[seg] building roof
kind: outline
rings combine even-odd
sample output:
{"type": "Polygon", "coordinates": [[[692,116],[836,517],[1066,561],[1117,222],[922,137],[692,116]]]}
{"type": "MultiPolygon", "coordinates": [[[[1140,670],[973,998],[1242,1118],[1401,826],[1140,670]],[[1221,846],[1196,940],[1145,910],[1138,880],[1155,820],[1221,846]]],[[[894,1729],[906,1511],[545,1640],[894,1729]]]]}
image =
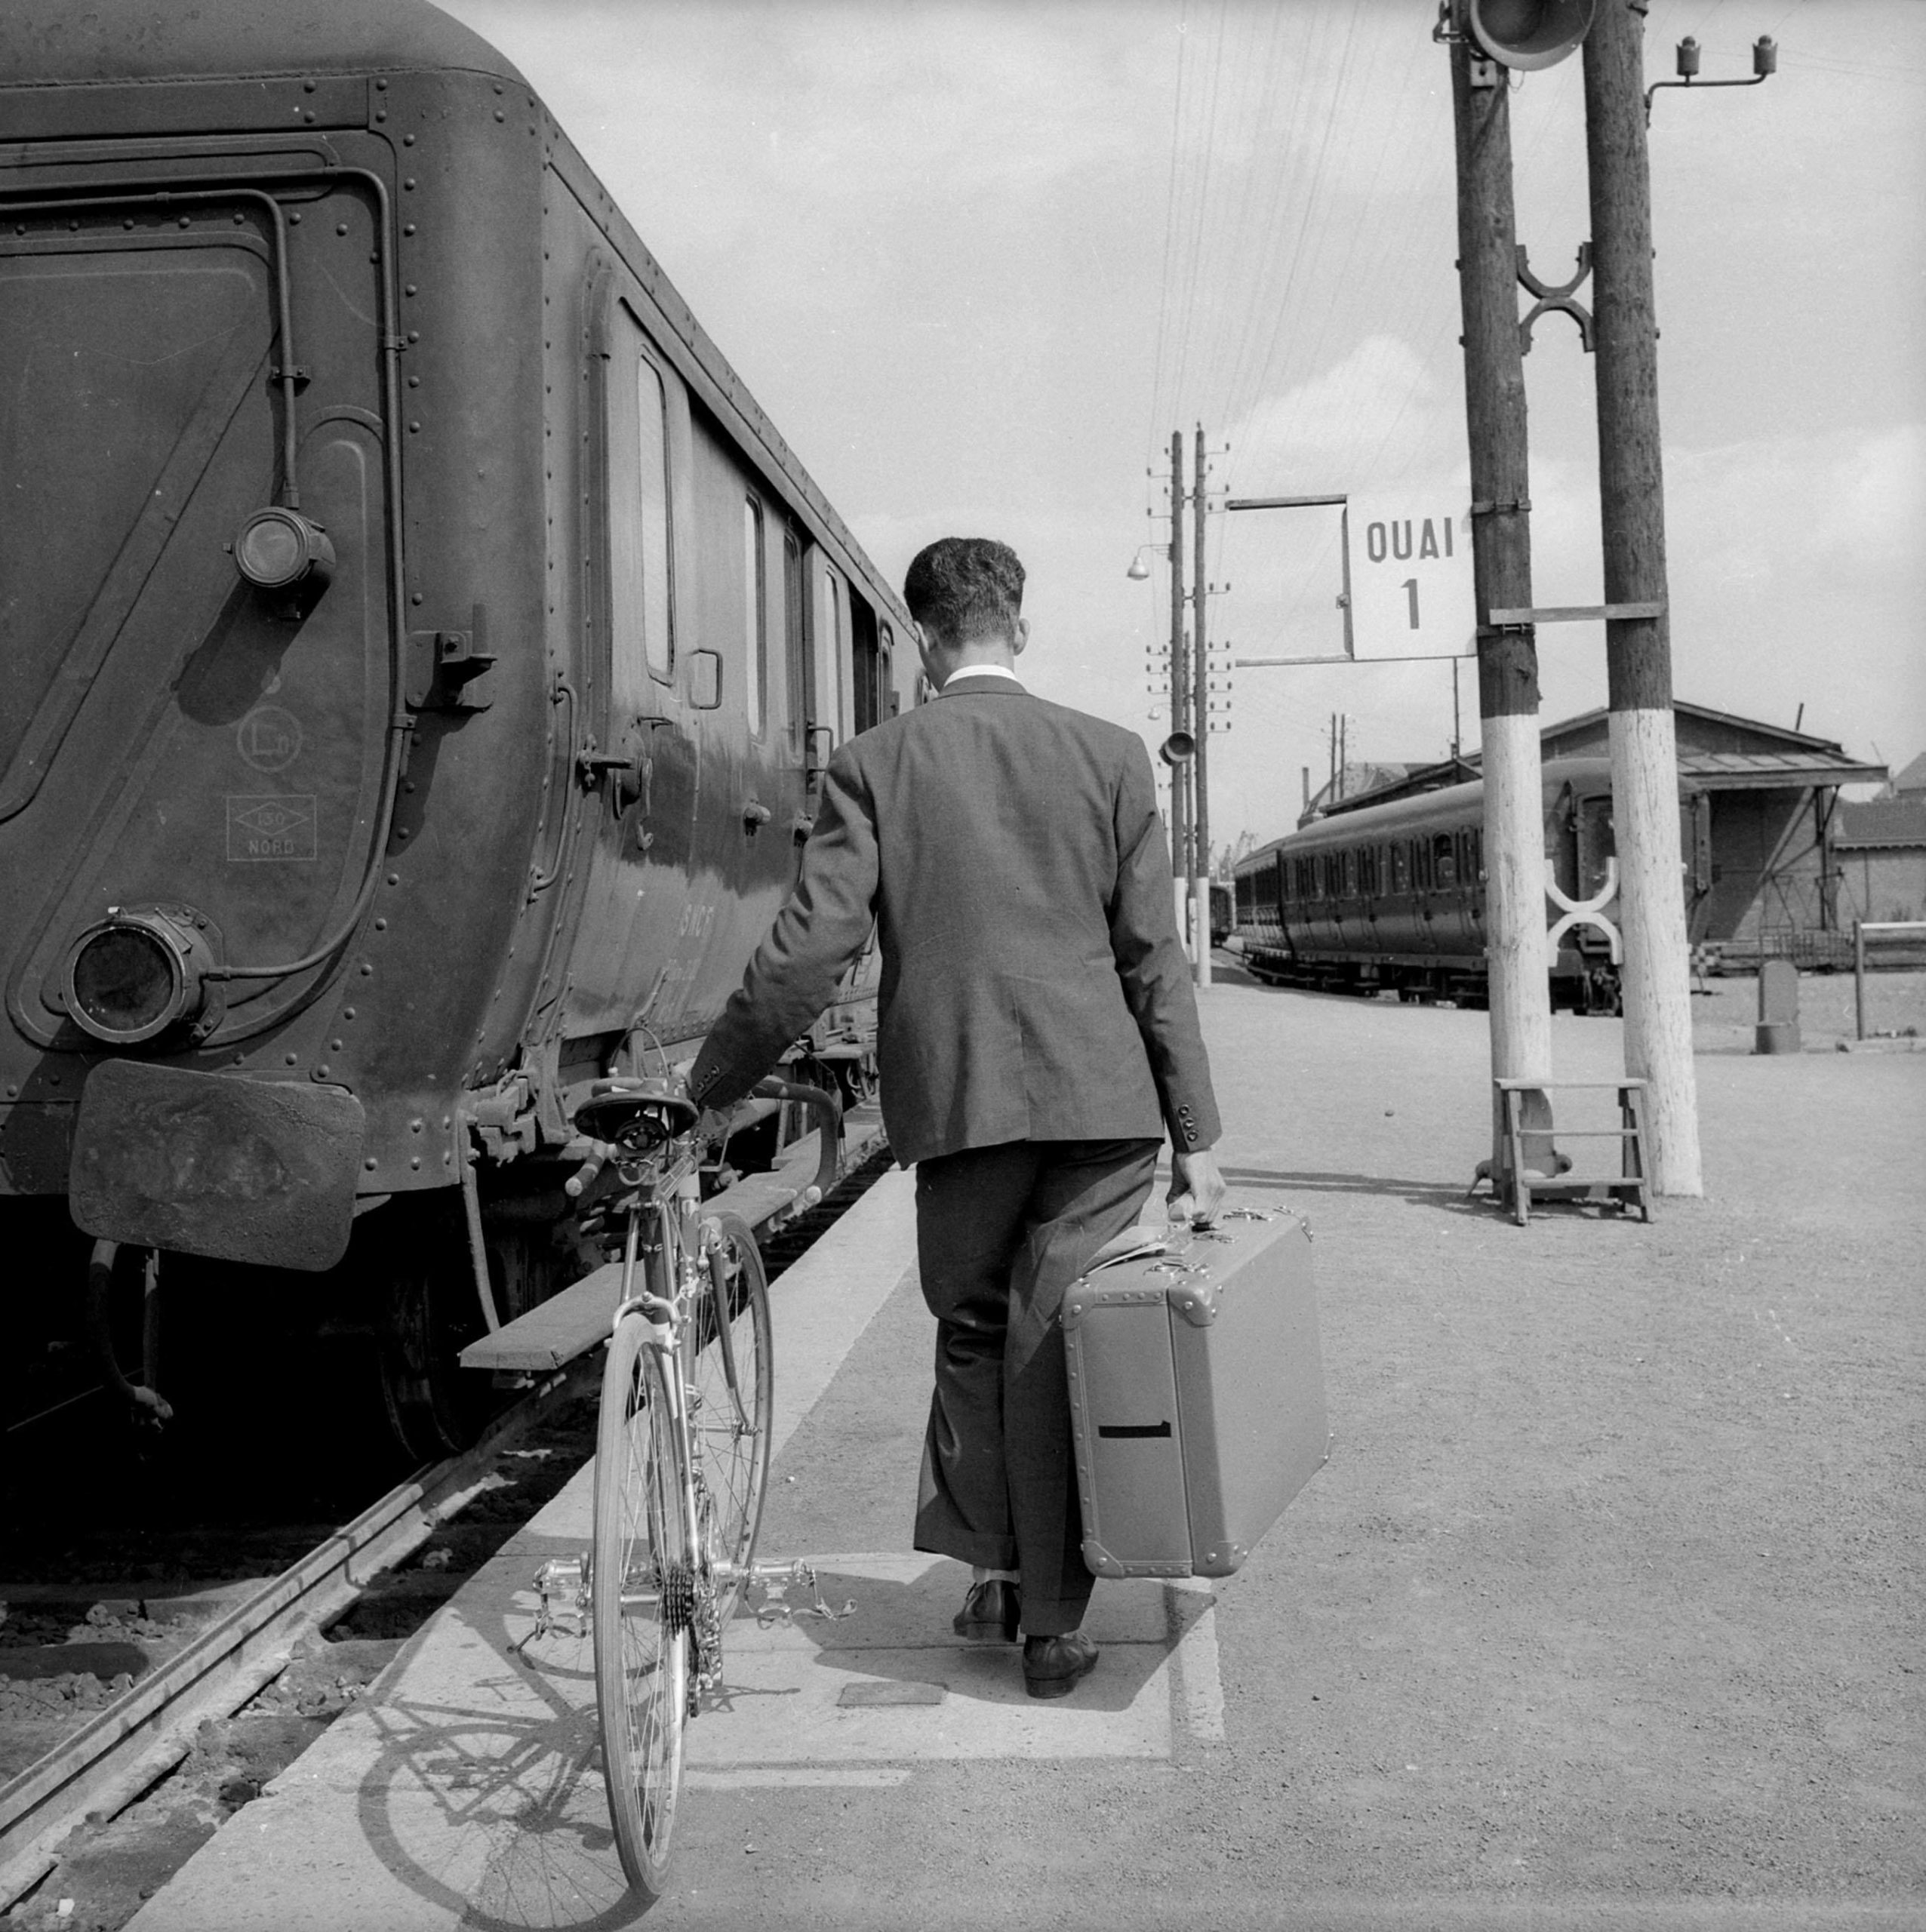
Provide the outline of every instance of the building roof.
{"type": "Polygon", "coordinates": [[[1832,841],[1835,850],[1888,848],[1926,848],[1926,796],[1908,798],[1881,799],[1861,804],[1843,804],[1838,807],[1832,820],[1832,841]]]}
{"type": "Polygon", "coordinates": [[[1900,771],[1893,782],[1893,790],[1902,795],[1911,793],[1926,793],[1926,752],[1921,752],[1900,771]]]}
{"type": "Polygon", "coordinates": [[[1679,771],[1709,790],[1798,789],[1814,786],[1835,786],[1879,781],[1885,776],[1886,767],[1854,760],[1835,746],[1811,752],[1715,752],[1681,747],[1678,755],[1679,771]]]}
{"type": "MultiPolygon", "coordinates": [[[[1677,700],[1679,773],[1701,789],[1714,791],[1791,789],[1881,782],[1888,776],[1885,765],[1854,758],[1835,741],[1677,700]],[[1694,742],[1694,736],[1724,740],[1728,748],[1715,749],[1694,742]]],[[[1474,749],[1458,759],[1411,766],[1405,777],[1374,789],[1366,798],[1347,797],[1326,806],[1333,813],[1430,791],[1478,775],[1481,755],[1474,749]]],[[[1611,712],[1602,706],[1543,728],[1540,736],[1544,758],[1605,755],[1611,712]]],[[[1926,768],[1925,756],[1915,763],[1926,768]]]]}

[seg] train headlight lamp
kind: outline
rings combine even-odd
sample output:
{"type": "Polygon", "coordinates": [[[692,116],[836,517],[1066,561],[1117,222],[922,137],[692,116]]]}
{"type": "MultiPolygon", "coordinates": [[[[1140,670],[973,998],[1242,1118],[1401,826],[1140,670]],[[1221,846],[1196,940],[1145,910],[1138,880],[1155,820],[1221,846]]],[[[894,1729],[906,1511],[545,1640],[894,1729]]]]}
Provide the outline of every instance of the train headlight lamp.
{"type": "Polygon", "coordinates": [[[257,511],[245,521],[232,546],[237,568],[248,582],[263,590],[287,590],[306,583],[318,588],[327,584],[335,564],[335,552],[323,528],[295,509],[275,505],[257,511]]]}
{"type": "Polygon", "coordinates": [[[217,960],[207,921],[188,908],[149,906],[110,908],[106,918],[83,933],[69,952],[63,978],[62,1001],[75,1023],[94,1038],[112,1046],[135,1046],[181,1029],[198,1039],[211,1030],[224,1007],[217,983],[207,978],[217,960]]]}

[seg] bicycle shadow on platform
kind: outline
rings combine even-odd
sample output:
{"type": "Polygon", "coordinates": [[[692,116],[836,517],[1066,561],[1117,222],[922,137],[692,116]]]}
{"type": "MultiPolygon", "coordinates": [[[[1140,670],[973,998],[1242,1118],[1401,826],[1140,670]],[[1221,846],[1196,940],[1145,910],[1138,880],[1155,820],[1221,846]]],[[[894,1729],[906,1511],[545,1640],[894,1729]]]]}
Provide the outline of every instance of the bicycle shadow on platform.
{"type": "Polygon", "coordinates": [[[1326,1171],[1277,1171],[1227,1166],[1220,1171],[1229,1186],[1295,1190],[1306,1193],[1346,1196],[1377,1196],[1402,1200],[1409,1204],[1463,1217],[1489,1219],[1493,1204],[1489,1193],[1469,1194],[1469,1181],[1463,1184],[1326,1171]]]}
{"type": "MultiPolygon", "coordinates": [[[[356,1819],[365,1843],[396,1882],[439,1910],[453,1913],[466,1932],[610,1932],[637,1922],[643,1907],[629,1891],[614,1842],[601,1767],[591,1643],[586,1632],[558,1629],[515,1651],[534,1623],[534,1592],[518,1589],[496,1601],[454,1604],[389,1687],[362,1715],[374,1728],[380,1746],[357,1780],[356,1819]]],[[[545,1558],[579,1554],[579,1539],[525,1537],[517,1548],[531,1574],[545,1558]]]]}

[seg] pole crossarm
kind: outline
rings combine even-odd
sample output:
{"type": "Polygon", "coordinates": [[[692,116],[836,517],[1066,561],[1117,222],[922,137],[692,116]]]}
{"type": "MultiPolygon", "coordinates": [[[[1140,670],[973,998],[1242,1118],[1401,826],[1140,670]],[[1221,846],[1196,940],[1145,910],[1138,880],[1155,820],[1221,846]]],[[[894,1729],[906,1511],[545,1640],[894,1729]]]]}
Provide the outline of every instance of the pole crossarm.
{"type": "Polygon", "coordinates": [[[1462,653],[1425,653],[1361,658],[1341,654],[1322,656],[1238,657],[1232,660],[1233,668],[1258,668],[1300,666],[1345,665],[1358,666],[1418,662],[1444,663],[1476,660],[1475,651],[1462,653]]]}
{"type": "Polygon", "coordinates": [[[1322,494],[1248,498],[1232,498],[1223,506],[1227,511],[1236,511],[1302,507],[1343,506],[1349,503],[1347,494],[1322,494]]]}
{"type": "Polygon", "coordinates": [[[1535,607],[1494,608],[1490,613],[1491,626],[1497,629],[1513,629],[1535,624],[1591,621],[1618,621],[1655,619],[1666,615],[1666,605],[1663,600],[1604,604],[1598,605],[1568,607],[1535,607]]]}

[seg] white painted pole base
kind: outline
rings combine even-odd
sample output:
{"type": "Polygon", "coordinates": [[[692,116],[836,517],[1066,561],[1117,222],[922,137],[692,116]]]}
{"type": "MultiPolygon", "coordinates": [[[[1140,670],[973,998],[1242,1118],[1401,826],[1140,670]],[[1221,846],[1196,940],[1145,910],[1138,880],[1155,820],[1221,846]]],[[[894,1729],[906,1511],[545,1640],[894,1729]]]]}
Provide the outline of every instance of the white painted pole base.
{"type": "MultiPolygon", "coordinates": [[[[1549,1082],[1552,1072],[1549,974],[1546,971],[1544,815],[1539,721],[1535,713],[1486,717],[1481,721],[1485,774],[1484,857],[1485,871],[1491,1075],[1549,1082]]],[[[1552,1112],[1548,1096],[1527,1094],[1521,1100],[1525,1165],[1550,1172],[1555,1159],[1551,1139],[1552,1112]]],[[[1492,1174],[1495,1189],[1502,1185],[1508,1157],[1502,1131],[1502,1111],[1495,1087],[1492,1092],[1492,1174]]]]}
{"type": "Polygon", "coordinates": [[[1684,898],[1675,718],[1670,708],[1612,711],[1609,720],[1615,832],[1618,856],[1625,956],[1623,964],[1624,1058],[1626,1074],[1646,1081],[1647,1137],[1654,1190],[1662,1195],[1703,1195],[1691,1029],[1689,943],[1684,898]]]}
{"type": "Polygon", "coordinates": [[[1212,984],[1209,916],[1209,888],[1208,879],[1194,876],[1190,881],[1192,924],[1191,937],[1195,984],[1203,988],[1212,984]]]}

